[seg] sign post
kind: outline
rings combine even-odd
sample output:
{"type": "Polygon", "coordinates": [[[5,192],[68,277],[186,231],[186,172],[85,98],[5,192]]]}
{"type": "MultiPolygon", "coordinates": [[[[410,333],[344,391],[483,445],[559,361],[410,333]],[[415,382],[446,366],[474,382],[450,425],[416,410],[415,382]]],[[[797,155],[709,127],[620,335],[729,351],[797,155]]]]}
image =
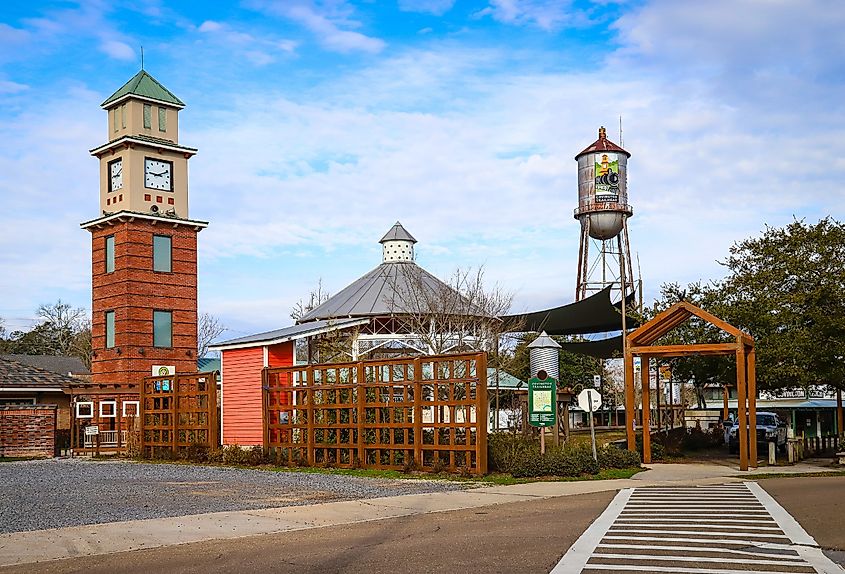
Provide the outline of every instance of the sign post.
{"type": "Polygon", "coordinates": [[[578,396],[578,403],[581,408],[588,411],[589,415],[591,435],[591,441],[593,458],[597,463],[597,454],[595,436],[593,414],[597,409],[601,407],[602,402],[602,398],[599,392],[591,389],[583,389],[578,396]]]}
{"type": "Polygon", "coordinates": [[[529,405],[529,425],[540,428],[541,454],[545,454],[545,428],[557,424],[557,397],[556,380],[548,375],[545,370],[539,370],[536,377],[532,377],[528,383],[529,405]]]}

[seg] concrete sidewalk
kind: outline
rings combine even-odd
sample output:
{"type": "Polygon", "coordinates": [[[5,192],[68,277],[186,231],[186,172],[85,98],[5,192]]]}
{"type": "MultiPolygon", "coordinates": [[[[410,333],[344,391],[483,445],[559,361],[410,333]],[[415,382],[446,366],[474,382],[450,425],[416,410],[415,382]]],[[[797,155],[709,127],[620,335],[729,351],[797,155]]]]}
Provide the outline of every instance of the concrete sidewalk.
{"type": "MultiPolygon", "coordinates": [[[[605,491],[634,487],[667,485],[704,485],[743,480],[748,474],[729,467],[706,464],[655,464],[631,479],[617,480],[565,482],[540,482],[507,486],[484,487],[460,491],[423,494],[244,511],[212,513],[178,517],[89,525],[57,529],[14,533],[0,535],[0,566],[29,563],[119,552],[219,539],[228,539],[379,520],[406,516],[605,491]]],[[[818,472],[821,468],[809,465],[797,465],[788,469],[795,473],[818,472]]],[[[785,472],[783,467],[772,467],[771,472],[785,472]]]]}

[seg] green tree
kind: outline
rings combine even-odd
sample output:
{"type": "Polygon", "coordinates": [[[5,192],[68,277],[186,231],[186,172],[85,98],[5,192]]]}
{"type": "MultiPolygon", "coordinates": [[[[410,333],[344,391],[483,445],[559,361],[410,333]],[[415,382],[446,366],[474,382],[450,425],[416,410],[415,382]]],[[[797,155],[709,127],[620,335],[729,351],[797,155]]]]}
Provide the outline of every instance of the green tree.
{"type": "Polygon", "coordinates": [[[765,388],[790,387],[806,387],[813,384],[826,384],[845,389],[845,241],[845,225],[827,216],[813,225],[797,219],[783,228],[766,227],[761,236],[747,239],[733,245],[725,262],[729,275],[721,284],[720,294],[724,301],[726,320],[749,332],[755,339],[757,351],[757,374],[760,385],[765,388]]]}

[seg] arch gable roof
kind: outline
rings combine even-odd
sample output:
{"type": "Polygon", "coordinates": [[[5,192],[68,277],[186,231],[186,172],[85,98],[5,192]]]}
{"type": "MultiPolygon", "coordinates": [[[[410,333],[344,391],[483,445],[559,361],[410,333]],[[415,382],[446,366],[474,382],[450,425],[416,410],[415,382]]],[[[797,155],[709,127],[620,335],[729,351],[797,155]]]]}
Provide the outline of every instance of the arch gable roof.
{"type": "Polygon", "coordinates": [[[663,336],[694,316],[699,318],[722,330],[735,338],[742,340],[746,345],[753,346],[753,339],[750,335],[710,313],[686,301],[676,303],[641,326],[628,335],[629,344],[633,346],[643,346],[650,345],[663,336]]]}

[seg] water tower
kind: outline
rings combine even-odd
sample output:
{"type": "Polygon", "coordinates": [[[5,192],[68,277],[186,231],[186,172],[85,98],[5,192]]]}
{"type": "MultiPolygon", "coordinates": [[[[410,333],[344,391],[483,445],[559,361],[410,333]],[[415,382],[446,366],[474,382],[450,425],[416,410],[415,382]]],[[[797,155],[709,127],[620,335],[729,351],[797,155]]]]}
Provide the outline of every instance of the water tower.
{"type": "Polygon", "coordinates": [[[607,139],[605,127],[599,127],[598,140],[579,153],[575,158],[578,163],[578,207],[573,214],[581,226],[577,280],[575,300],[581,300],[609,286],[621,296],[634,293],[634,281],[631,262],[627,220],[634,213],[627,199],[627,160],[631,155],[621,147],[607,139]]]}

